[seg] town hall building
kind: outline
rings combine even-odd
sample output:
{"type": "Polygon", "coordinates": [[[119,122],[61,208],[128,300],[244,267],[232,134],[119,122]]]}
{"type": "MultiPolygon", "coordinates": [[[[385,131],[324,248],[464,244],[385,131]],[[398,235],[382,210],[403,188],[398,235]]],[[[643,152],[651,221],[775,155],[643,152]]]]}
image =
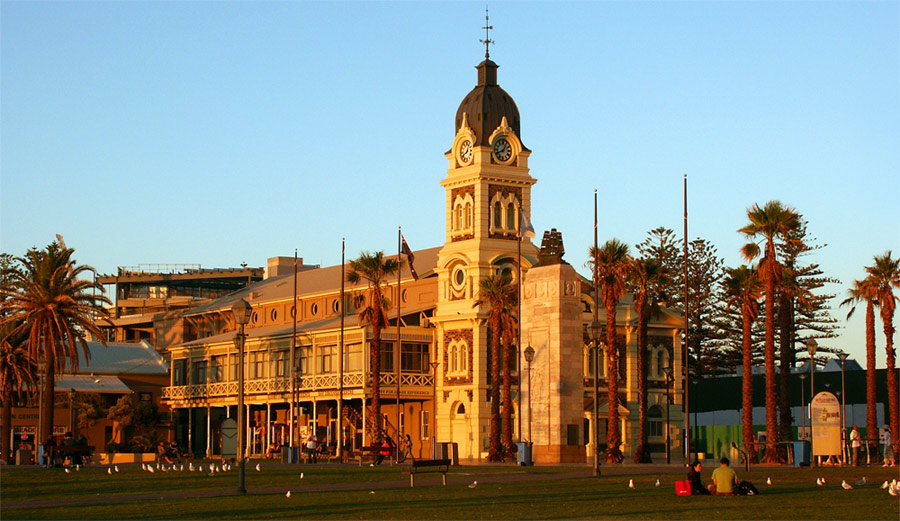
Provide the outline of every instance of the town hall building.
{"type": "MultiPolygon", "coordinates": [[[[409,433],[416,458],[450,449],[460,461],[486,459],[490,426],[490,340],[487,305],[477,305],[479,282],[490,275],[505,274],[521,289],[521,341],[512,371],[514,439],[532,442],[536,462],[585,462],[593,455],[590,431],[599,420],[601,450],[606,442],[606,382],[611,376],[619,379],[619,408],[626,459],[635,449],[638,430],[637,315],[629,294],[619,303],[615,326],[619,337],[620,367],[617,375],[606,375],[605,356],[598,375],[589,359],[587,326],[594,317],[594,287],[562,258],[562,241],[558,232],[546,233],[540,248],[524,233],[532,208],[531,190],[538,180],[531,176],[518,107],[512,97],[497,84],[498,65],[487,56],[477,67],[477,84],[463,99],[455,115],[454,136],[448,136],[447,174],[440,184],[445,191],[444,244],[414,252],[415,277],[405,259],[402,270],[384,289],[391,304],[387,327],[382,330],[379,386],[384,428],[393,441],[409,433]],[[594,377],[600,385],[599,418],[592,418],[594,377]],[[526,370],[521,354],[530,345],[535,355],[526,370]]],[[[176,440],[200,455],[219,456],[223,422],[237,412],[237,329],[231,309],[242,298],[253,307],[246,330],[244,384],[247,452],[261,457],[274,442],[298,447],[311,432],[331,452],[341,443],[352,453],[372,444],[373,432],[370,348],[373,327],[360,319],[352,297],[368,290],[345,282],[347,266],[295,268],[295,258],[271,258],[265,279],[180,314],[185,328],[193,334],[165,348],[171,367],[171,384],[163,390],[163,399],[174,411],[176,440]]],[[[681,317],[664,309],[649,322],[648,369],[648,427],[653,458],[664,458],[667,426],[673,454],[680,452],[683,423],[680,377],[669,383],[671,406],[667,408],[665,367],[682,374],[681,317]]],[[[605,326],[607,317],[601,307],[598,318],[605,326]]]]}

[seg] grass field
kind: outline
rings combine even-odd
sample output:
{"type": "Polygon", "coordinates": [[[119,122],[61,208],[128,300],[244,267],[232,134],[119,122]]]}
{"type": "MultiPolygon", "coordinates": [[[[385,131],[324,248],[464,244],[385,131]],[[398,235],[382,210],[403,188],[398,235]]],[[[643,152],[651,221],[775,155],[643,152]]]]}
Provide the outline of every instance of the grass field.
{"type": "MultiPolygon", "coordinates": [[[[121,472],[110,476],[104,466],[66,474],[62,469],[6,468],[0,474],[0,517],[4,520],[58,519],[63,520],[113,519],[614,519],[879,519],[900,520],[900,501],[878,488],[883,481],[897,478],[897,468],[838,469],[755,468],[748,474],[737,468],[740,478],[752,481],[761,492],[756,497],[675,497],[674,482],[686,474],[679,469],[660,467],[604,467],[601,478],[592,478],[586,466],[521,467],[511,466],[454,466],[448,477],[448,487],[441,486],[439,474],[417,476],[415,488],[410,488],[401,466],[376,468],[335,465],[286,466],[263,463],[261,472],[254,471],[255,463],[247,466],[246,495],[236,495],[237,470],[226,473],[174,472],[150,474],[135,466],[120,467],[121,472]],[[841,479],[854,482],[865,474],[869,483],[847,491],[840,488],[841,479]],[[826,487],[817,487],[814,480],[821,475],[829,481],[826,487]],[[627,488],[629,479],[634,479],[635,489],[627,488]],[[773,486],[764,483],[771,476],[773,486]],[[476,488],[467,486],[477,479],[476,488]],[[662,486],[653,486],[658,478],[662,486]]],[[[703,476],[708,480],[711,469],[706,468],[703,476]]]]}

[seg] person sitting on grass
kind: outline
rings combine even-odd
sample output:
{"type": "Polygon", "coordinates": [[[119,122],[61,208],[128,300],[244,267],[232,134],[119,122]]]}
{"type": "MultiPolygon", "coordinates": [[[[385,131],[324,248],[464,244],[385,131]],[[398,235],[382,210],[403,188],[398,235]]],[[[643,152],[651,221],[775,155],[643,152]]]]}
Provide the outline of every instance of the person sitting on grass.
{"type": "Polygon", "coordinates": [[[692,464],[688,473],[688,479],[690,483],[691,491],[691,495],[710,495],[710,491],[705,487],[703,486],[701,476],[702,464],[699,460],[695,460],[692,464]]]}
{"type": "Polygon", "coordinates": [[[729,467],[730,462],[727,457],[723,457],[720,461],[720,467],[715,470],[712,475],[713,483],[709,487],[709,492],[718,495],[734,495],[735,491],[735,486],[738,482],[738,477],[734,470],[729,467]]]}

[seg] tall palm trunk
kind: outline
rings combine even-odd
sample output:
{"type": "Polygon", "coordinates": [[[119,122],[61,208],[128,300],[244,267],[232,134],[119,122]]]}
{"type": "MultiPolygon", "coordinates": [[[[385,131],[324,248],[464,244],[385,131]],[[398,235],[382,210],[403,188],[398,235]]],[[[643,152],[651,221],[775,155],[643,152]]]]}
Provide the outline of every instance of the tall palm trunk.
{"type": "Polygon", "coordinates": [[[56,365],[53,360],[45,357],[45,371],[44,375],[45,377],[44,386],[41,398],[40,410],[41,418],[38,442],[43,443],[52,434],[54,407],[55,371],[56,365]]]}
{"type": "Polygon", "coordinates": [[[648,443],[647,420],[647,336],[649,307],[647,301],[646,292],[640,292],[634,305],[638,311],[637,348],[638,383],[638,399],[639,421],[638,444],[634,456],[635,463],[652,463],[648,443]]]}
{"type": "MultiPolygon", "coordinates": [[[[2,397],[2,410],[0,410],[0,423],[2,423],[2,432],[0,432],[0,463],[9,464],[14,461],[12,447],[12,420],[11,416],[12,404],[12,393],[5,393],[2,397]]],[[[39,440],[40,444],[44,440],[39,440]]]]}
{"type": "Polygon", "coordinates": [[[793,438],[792,427],[793,423],[790,405],[790,375],[793,357],[793,299],[783,291],[780,298],[779,315],[779,356],[780,360],[779,383],[780,390],[779,397],[779,437],[783,440],[789,440],[793,438]]]}
{"type": "Polygon", "coordinates": [[[378,303],[376,311],[376,319],[372,321],[373,337],[370,344],[371,384],[372,393],[371,406],[371,410],[374,416],[375,424],[375,431],[374,436],[377,443],[383,442],[384,433],[383,418],[381,414],[380,393],[380,376],[381,326],[382,322],[381,318],[377,316],[380,312],[380,304],[383,298],[381,293],[380,286],[376,285],[374,289],[373,299],[373,303],[378,303]]]}
{"type": "Polygon", "coordinates": [[[866,376],[866,436],[869,453],[877,456],[871,462],[877,462],[878,448],[876,398],[876,368],[875,321],[874,304],[871,299],[866,299],[866,365],[867,369],[866,376]]]}
{"type": "Polygon", "coordinates": [[[618,370],[619,356],[616,338],[616,315],[617,299],[608,293],[604,300],[607,318],[606,330],[607,338],[608,410],[607,448],[605,456],[607,463],[619,463],[622,459],[622,454],[620,449],[621,441],[619,414],[618,408],[619,404],[618,395],[618,370]]]}
{"type": "Polygon", "coordinates": [[[502,339],[504,358],[502,404],[503,409],[502,418],[502,445],[505,454],[511,456],[514,454],[512,431],[513,426],[512,421],[511,377],[511,368],[513,361],[513,350],[509,341],[503,334],[502,339]]]}
{"type": "Polygon", "coordinates": [[[778,453],[777,404],[776,398],[777,388],[775,374],[774,316],[775,280],[775,258],[774,243],[770,240],[766,248],[765,307],[765,337],[764,348],[765,379],[766,439],[766,448],[763,461],[767,463],[780,463],[781,459],[778,453]]]}
{"type": "Polygon", "coordinates": [[[490,409],[491,413],[489,449],[488,461],[503,461],[504,459],[501,441],[500,384],[501,366],[501,339],[499,311],[492,311],[490,320],[491,334],[491,384],[490,391],[491,405],[490,409]]]}
{"type": "Polygon", "coordinates": [[[752,420],[753,398],[752,351],[751,327],[754,321],[749,307],[745,304],[742,308],[742,337],[743,365],[742,388],[742,438],[749,460],[755,463],[758,459],[752,420]]]}
{"type": "Polygon", "coordinates": [[[887,381],[890,415],[890,425],[893,445],[892,449],[895,462],[898,457],[898,432],[900,432],[900,404],[898,404],[898,385],[896,365],[896,355],[893,343],[893,335],[895,331],[892,322],[892,313],[886,313],[883,305],[881,313],[883,324],[883,328],[886,339],[886,348],[887,381]]]}

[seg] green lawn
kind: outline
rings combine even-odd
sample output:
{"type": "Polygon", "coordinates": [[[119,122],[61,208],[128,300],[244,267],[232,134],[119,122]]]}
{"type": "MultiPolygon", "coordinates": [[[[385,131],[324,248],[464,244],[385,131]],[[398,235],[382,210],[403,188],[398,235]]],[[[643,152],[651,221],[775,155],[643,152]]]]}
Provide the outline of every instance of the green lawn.
{"type": "Polygon", "coordinates": [[[254,471],[255,463],[247,466],[246,483],[248,495],[232,494],[237,485],[237,470],[209,476],[205,473],[172,472],[149,474],[136,467],[120,467],[121,473],[108,475],[104,466],[65,474],[61,469],[5,468],[0,475],[0,516],[3,520],[32,519],[328,519],[577,519],[592,518],[681,519],[900,519],[900,501],[878,488],[885,479],[897,478],[897,469],[818,469],[756,468],[748,475],[738,468],[739,477],[754,482],[762,494],[754,497],[675,497],[673,482],[685,475],[680,470],[637,467],[604,467],[601,478],[590,478],[588,466],[567,467],[465,466],[451,469],[448,487],[441,487],[439,475],[422,475],[413,489],[399,467],[365,467],[330,465],[281,466],[263,464],[261,473],[254,471]],[[865,474],[869,483],[848,492],[839,488],[842,479],[854,482],[865,474]],[[814,485],[818,475],[829,480],[826,488],[814,485]],[[633,491],[626,486],[630,478],[636,483],[633,491]],[[764,484],[768,476],[774,481],[772,487],[764,484]],[[466,485],[478,479],[474,490],[466,485]],[[663,485],[654,487],[657,478],[663,485]]]}

